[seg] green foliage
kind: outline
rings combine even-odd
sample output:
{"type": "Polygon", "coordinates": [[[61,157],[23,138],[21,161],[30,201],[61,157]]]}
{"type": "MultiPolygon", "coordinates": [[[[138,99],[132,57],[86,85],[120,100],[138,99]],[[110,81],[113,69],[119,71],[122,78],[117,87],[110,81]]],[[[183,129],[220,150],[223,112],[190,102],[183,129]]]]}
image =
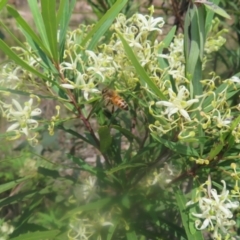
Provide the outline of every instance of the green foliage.
{"type": "Polygon", "coordinates": [[[0,111],[10,125],[0,137],[5,141],[25,139],[15,150],[16,154],[3,161],[1,165],[5,173],[0,173],[1,180],[0,189],[0,207],[4,210],[1,215],[0,230],[5,239],[80,239],[167,239],[204,239],[204,230],[214,238],[233,237],[237,234],[234,211],[240,203],[231,199],[240,196],[238,185],[239,174],[237,165],[240,139],[239,106],[236,100],[240,90],[240,78],[236,75],[223,80],[214,72],[208,75],[204,68],[225,41],[222,36],[224,30],[218,32],[220,21],[215,19],[213,12],[228,17],[223,9],[207,1],[189,2],[184,23],[184,35],[176,33],[176,27],[171,28],[165,37],[160,38],[164,24],[163,17],[153,18],[154,7],[149,7],[149,15],[135,14],[129,18],[120,12],[129,8],[129,1],[101,1],[102,5],[89,1],[101,17],[95,25],[81,25],[73,31],[67,31],[75,1],[61,0],[57,6],[57,1],[41,0],[41,10],[36,0],[28,0],[34,18],[35,30],[29,25],[14,7],[7,6],[8,12],[16,21],[26,40],[26,44],[11,48],[1,39],[0,48],[10,59],[2,68],[0,84],[0,111]],[[46,107],[55,101],[55,109],[49,112],[46,107]],[[10,208],[18,209],[10,217],[6,217],[10,208]]]}

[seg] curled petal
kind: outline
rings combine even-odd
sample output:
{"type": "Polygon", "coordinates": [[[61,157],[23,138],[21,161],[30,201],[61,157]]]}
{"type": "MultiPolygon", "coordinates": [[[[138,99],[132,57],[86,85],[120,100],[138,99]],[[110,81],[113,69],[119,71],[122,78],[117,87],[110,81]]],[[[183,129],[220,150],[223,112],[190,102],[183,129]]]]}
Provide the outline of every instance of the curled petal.
{"type": "Polygon", "coordinates": [[[208,227],[208,226],[210,222],[210,221],[208,218],[204,220],[201,227],[198,226],[202,223],[201,222],[200,220],[196,220],[195,222],[195,226],[198,230],[202,230],[208,227]]]}
{"type": "Polygon", "coordinates": [[[161,106],[174,107],[174,104],[170,102],[164,101],[159,101],[155,103],[157,107],[158,106],[161,106]]]}
{"type": "Polygon", "coordinates": [[[12,99],[13,106],[14,105],[17,109],[18,111],[22,112],[23,109],[22,108],[20,104],[19,105],[19,101],[18,103],[15,99],[12,99]]]}
{"type": "Polygon", "coordinates": [[[43,111],[39,108],[34,109],[31,113],[31,116],[37,116],[41,114],[42,112],[43,111]]]}
{"type": "Polygon", "coordinates": [[[28,128],[26,127],[24,127],[19,130],[19,131],[23,133],[27,136],[28,136],[28,128]]]}
{"type": "Polygon", "coordinates": [[[13,124],[7,128],[6,132],[12,131],[18,128],[18,127],[21,125],[17,122],[13,124]]]}
{"type": "Polygon", "coordinates": [[[60,84],[60,86],[64,87],[62,88],[70,89],[74,89],[76,87],[70,84],[60,84]]]}
{"type": "Polygon", "coordinates": [[[233,202],[230,202],[225,204],[226,207],[229,208],[238,208],[239,206],[239,202],[237,201],[233,202]]]}
{"type": "Polygon", "coordinates": [[[38,126],[38,122],[36,120],[32,119],[28,119],[27,122],[28,128],[30,129],[34,129],[38,126]]]}
{"type": "Polygon", "coordinates": [[[179,111],[182,116],[188,121],[191,121],[191,119],[187,111],[183,109],[180,109],[179,111]]]}

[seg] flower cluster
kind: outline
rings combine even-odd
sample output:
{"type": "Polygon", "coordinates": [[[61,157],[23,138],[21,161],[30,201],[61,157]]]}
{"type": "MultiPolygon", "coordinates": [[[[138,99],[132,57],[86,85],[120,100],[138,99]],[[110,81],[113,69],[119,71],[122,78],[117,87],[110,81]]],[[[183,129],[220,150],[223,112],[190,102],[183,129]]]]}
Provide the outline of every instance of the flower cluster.
{"type": "MultiPolygon", "coordinates": [[[[91,101],[95,97],[100,95],[102,87],[114,84],[114,88],[122,91],[133,90],[139,81],[139,76],[135,69],[128,58],[118,34],[119,33],[123,36],[133,51],[141,65],[145,70],[150,78],[159,88],[164,94],[169,101],[165,101],[161,100],[154,95],[147,85],[143,86],[141,91],[146,91],[157,105],[149,104],[149,109],[152,114],[156,118],[156,122],[150,126],[151,131],[156,132],[161,135],[174,129],[178,130],[178,135],[184,139],[188,138],[189,134],[196,130],[196,121],[206,127],[208,134],[213,130],[206,126],[206,119],[211,119],[224,123],[227,118],[225,109],[222,106],[221,111],[216,107],[226,105],[226,93],[229,87],[226,87],[225,92],[217,97],[211,90],[215,87],[214,82],[216,77],[202,81],[203,86],[205,86],[206,91],[203,96],[193,96],[190,84],[185,75],[185,63],[183,51],[183,35],[178,34],[168,48],[169,52],[165,54],[160,54],[159,50],[163,43],[158,36],[153,42],[151,37],[153,33],[161,34],[164,25],[164,21],[162,17],[153,18],[154,9],[150,8],[150,15],[135,14],[131,17],[127,19],[125,15],[119,14],[110,29],[112,32],[109,42],[100,43],[96,49],[92,50],[83,50],[81,46],[81,41],[93,27],[81,25],[78,29],[67,33],[63,60],[59,66],[59,75],[57,78],[55,73],[43,72],[50,79],[44,83],[54,96],[60,97],[49,88],[54,82],[64,90],[70,101],[72,101],[71,95],[69,90],[73,88],[78,95],[78,102],[86,103],[91,101]],[[208,109],[208,112],[204,111],[202,120],[194,120],[201,108],[208,109]],[[165,58],[168,62],[168,67],[162,68],[159,64],[159,58],[165,58]],[[213,101],[206,106],[204,100],[212,97],[213,101]],[[171,76],[174,80],[176,86],[173,86],[171,82],[167,76],[171,76]],[[193,105],[198,107],[191,110],[193,105]]],[[[0,83],[0,86],[7,86],[9,81],[11,81],[11,88],[24,89],[30,91],[40,90],[41,86],[36,78],[30,73],[12,64],[7,64],[2,69],[0,74],[3,78],[0,83]]],[[[8,121],[17,121],[7,131],[14,130],[16,134],[24,133],[27,137],[30,129],[36,128],[37,124],[31,117],[41,114],[39,110],[30,112],[25,119],[16,119],[16,110],[8,114],[8,121]]],[[[21,58],[36,69],[41,72],[44,68],[43,64],[38,57],[34,55],[30,46],[26,44],[26,49],[20,48],[14,49],[21,53],[21,58]]],[[[207,38],[205,52],[211,52],[218,49],[224,42],[219,40],[215,43],[213,35],[210,42],[207,38]]],[[[20,111],[24,111],[13,99],[13,105],[20,111]]],[[[53,132],[54,121],[52,121],[49,130],[53,132]]],[[[0,107],[4,113],[4,102],[1,102],[0,107]]],[[[219,23],[215,20],[214,30],[219,23]]],[[[204,63],[208,60],[205,58],[204,63]]],[[[220,37],[220,33],[216,36],[220,37]]]]}
{"type": "Polygon", "coordinates": [[[91,217],[85,217],[81,216],[81,213],[75,214],[72,218],[70,224],[69,223],[68,239],[73,240],[79,240],[79,239],[83,240],[88,239],[92,236],[95,235],[94,239],[101,240],[102,240],[101,235],[98,231],[103,227],[108,226],[113,226],[113,223],[106,221],[105,217],[101,214],[94,212],[95,213],[88,216],[93,216],[93,214],[96,218],[95,219],[91,219],[91,217]]]}
{"type": "Polygon", "coordinates": [[[14,231],[14,227],[8,223],[3,221],[3,220],[0,219],[0,240],[7,240],[9,235],[14,231]]]}
{"type": "Polygon", "coordinates": [[[154,18],[150,15],[145,16],[141,14],[136,14],[128,19],[123,14],[119,14],[115,22],[110,29],[113,33],[111,38],[108,44],[103,44],[98,47],[99,50],[92,51],[88,50],[85,51],[85,55],[86,61],[83,61],[83,55],[79,52],[80,47],[78,43],[80,37],[82,38],[85,34],[83,27],[74,31],[69,33],[66,48],[64,55],[64,62],[61,63],[60,70],[66,76],[63,83],[59,84],[64,88],[71,89],[77,89],[82,92],[83,100],[89,100],[90,95],[99,94],[100,93],[98,89],[100,85],[110,85],[113,81],[116,88],[133,88],[138,81],[138,77],[134,68],[129,61],[124,50],[122,43],[117,34],[120,32],[131,47],[138,58],[142,66],[146,68],[150,76],[156,78],[157,75],[161,70],[158,64],[158,50],[160,42],[156,40],[153,44],[149,38],[152,32],[156,31],[160,33],[163,26],[164,22],[162,17],[154,18]],[[121,84],[117,81],[114,80],[121,79],[121,84]]]}
{"type": "Polygon", "coordinates": [[[196,218],[195,225],[198,230],[202,230],[207,228],[211,231],[213,231],[213,239],[221,239],[221,236],[227,234],[230,227],[236,224],[234,220],[232,220],[233,216],[233,210],[239,207],[239,201],[231,201],[231,195],[229,195],[229,190],[227,190],[225,181],[222,180],[223,188],[221,194],[218,194],[216,189],[211,188],[209,181],[200,186],[200,187],[196,194],[196,199],[191,201],[186,204],[190,205],[198,202],[200,213],[191,213],[196,218]]]}
{"type": "Polygon", "coordinates": [[[6,105],[4,105],[5,110],[4,113],[6,114],[8,122],[12,122],[12,124],[8,127],[6,131],[9,132],[13,132],[14,134],[15,135],[9,137],[10,140],[19,138],[23,133],[26,136],[29,141],[33,143],[37,141],[37,135],[38,134],[33,131],[38,127],[38,121],[32,117],[34,117],[39,116],[41,113],[41,109],[33,105],[34,100],[32,96],[28,101],[24,103],[24,107],[22,107],[20,103],[16,100],[12,98],[12,104],[6,105]]]}
{"type": "MultiPolygon", "coordinates": [[[[79,201],[89,202],[90,201],[94,199],[98,199],[99,197],[98,193],[97,192],[97,188],[96,181],[97,181],[96,177],[90,176],[84,180],[79,187],[79,185],[78,185],[74,192],[75,192],[75,198],[79,201]]],[[[71,202],[74,200],[70,199],[71,202]]]]}

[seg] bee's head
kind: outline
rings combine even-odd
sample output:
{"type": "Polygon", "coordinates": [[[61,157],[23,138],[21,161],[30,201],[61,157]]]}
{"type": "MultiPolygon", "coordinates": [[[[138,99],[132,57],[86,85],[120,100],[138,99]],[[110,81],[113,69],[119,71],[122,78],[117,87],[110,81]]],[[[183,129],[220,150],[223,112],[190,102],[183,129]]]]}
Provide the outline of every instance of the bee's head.
{"type": "Polygon", "coordinates": [[[108,88],[104,88],[103,90],[102,88],[102,94],[106,94],[108,92],[108,88]]]}

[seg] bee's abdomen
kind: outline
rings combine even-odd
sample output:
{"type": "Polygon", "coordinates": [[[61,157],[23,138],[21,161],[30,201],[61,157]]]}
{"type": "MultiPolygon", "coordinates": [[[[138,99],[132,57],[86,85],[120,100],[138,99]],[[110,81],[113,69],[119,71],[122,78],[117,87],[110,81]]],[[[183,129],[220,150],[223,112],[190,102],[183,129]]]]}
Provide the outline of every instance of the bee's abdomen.
{"type": "Polygon", "coordinates": [[[128,110],[128,105],[125,100],[121,99],[117,101],[116,104],[118,107],[124,110],[128,110]]]}

